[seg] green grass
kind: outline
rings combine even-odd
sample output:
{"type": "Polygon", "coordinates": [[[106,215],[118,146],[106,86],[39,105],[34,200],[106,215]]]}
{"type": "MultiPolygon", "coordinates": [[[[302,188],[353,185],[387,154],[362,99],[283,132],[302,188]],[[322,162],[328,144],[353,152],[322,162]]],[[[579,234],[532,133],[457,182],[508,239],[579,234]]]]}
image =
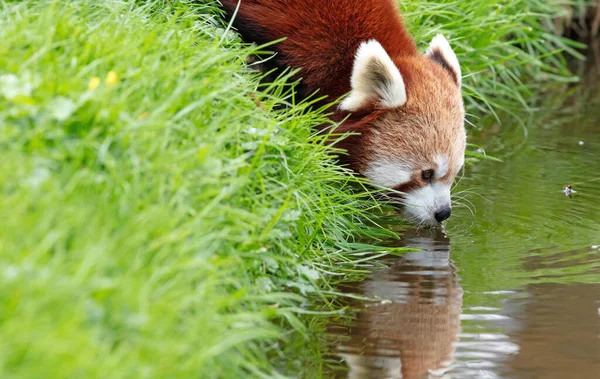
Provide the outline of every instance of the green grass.
{"type": "Polygon", "coordinates": [[[584,59],[579,50],[584,45],[558,37],[554,32],[552,20],[561,10],[559,5],[569,3],[569,0],[515,0],[509,1],[467,0],[451,0],[423,1],[400,1],[407,23],[417,40],[424,48],[435,34],[442,33],[449,39],[459,58],[463,71],[463,91],[470,116],[469,120],[477,126],[479,117],[491,115],[497,119],[508,116],[518,120],[523,113],[531,110],[532,104],[530,98],[551,83],[573,82],[578,80],[566,67],[566,55],[584,59]]]}
{"type": "MultiPolygon", "coordinates": [[[[283,78],[265,92],[257,93],[258,79],[244,68],[245,57],[252,52],[221,24],[210,1],[192,5],[182,1],[71,0],[0,1],[0,299],[0,378],[140,377],[231,378],[298,373],[299,368],[318,370],[321,363],[295,356],[292,348],[314,337],[307,334],[306,297],[319,298],[335,278],[360,272],[361,264],[379,254],[375,248],[354,243],[359,237],[389,234],[372,226],[370,208],[378,208],[348,174],[334,164],[330,151],[312,128],[326,120],[320,112],[305,112],[307,104],[290,104],[290,87],[283,78]],[[276,363],[288,359],[296,366],[276,363]],[[284,103],[288,110],[274,110],[284,103]]],[[[542,60],[534,56],[555,51],[531,42],[532,54],[520,53],[521,63],[497,73],[507,43],[489,38],[476,45],[461,25],[487,25],[486,1],[476,1],[482,14],[473,14],[454,1],[450,37],[462,38],[459,51],[465,59],[470,110],[487,111],[481,104],[504,104],[489,97],[495,87],[515,99],[528,93],[518,88],[507,90],[495,78],[509,79],[522,72],[563,76],[562,61],[552,57],[542,60]],[[494,55],[488,59],[472,52],[481,49],[494,55]]],[[[406,4],[412,28],[421,36],[434,33],[429,20],[445,20],[447,10],[415,0],[406,4]]],[[[515,7],[507,25],[532,24],[534,16],[520,17],[515,7]]]]}

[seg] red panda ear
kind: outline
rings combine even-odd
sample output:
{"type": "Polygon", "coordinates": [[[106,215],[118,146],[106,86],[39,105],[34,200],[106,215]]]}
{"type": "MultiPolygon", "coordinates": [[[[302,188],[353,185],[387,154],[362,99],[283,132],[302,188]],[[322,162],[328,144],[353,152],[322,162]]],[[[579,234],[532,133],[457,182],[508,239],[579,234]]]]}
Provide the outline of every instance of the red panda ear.
{"type": "Polygon", "coordinates": [[[406,102],[407,97],[404,81],[400,72],[380,43],[374,40],[370,40],[361,44],[358,49],[355,57],[351,79],[351,92],[340,104],[340,109],[347,111],[356,111],[364,107],[374,103],[389,108],[403,106],[406,102]]]}
{"type": "Polygon", "coordinates": [[[427,57],[444,67],[452,76],[460,88],[462,82],[462,75],[460,65],[457,57],[450,45],[444,36],[438,33],[433,39],[426,53],[425,53],[427,57]]]}

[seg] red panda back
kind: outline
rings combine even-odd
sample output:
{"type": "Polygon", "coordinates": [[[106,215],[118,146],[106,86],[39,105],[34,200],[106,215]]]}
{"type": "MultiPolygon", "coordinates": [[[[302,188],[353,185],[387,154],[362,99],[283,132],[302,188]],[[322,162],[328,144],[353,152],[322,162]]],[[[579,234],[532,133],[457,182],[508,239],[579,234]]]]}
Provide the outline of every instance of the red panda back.
{"type": "MultiPolygon", "coordinates": [[[[358,47],[362,42],[373,39],[379,41],[391,57],[417,55],[417,49],[414,42],[403,25],[397,6],[393,0],[242,0],[234,24],[246,42],[262,44],[286,37],[287,39],[270,48],[278,54],[267,62],[267,68],[301,68],[300,76],[302,80],[300,96],[307,96],[319,90],[318,95],[327,95],[329,102],[350,91],[350,80],[354,58],[358,47]]],[[[230,18],[238,4],[238,0],[220,0],[230,18]]]]}

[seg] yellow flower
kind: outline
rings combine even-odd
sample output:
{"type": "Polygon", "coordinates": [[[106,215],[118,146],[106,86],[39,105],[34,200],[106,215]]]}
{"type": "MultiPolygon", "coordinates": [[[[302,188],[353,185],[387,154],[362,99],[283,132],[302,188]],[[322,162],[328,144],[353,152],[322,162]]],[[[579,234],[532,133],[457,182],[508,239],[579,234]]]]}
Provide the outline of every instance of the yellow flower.
{"type": "Polygon", "coordinates": [[[117,73],[114,71],[110,71],[107,75],[106,79],[105,80],[107,86],[112,86],[117,84],[119,79],[117,73]]]}
{"type": "Polygon", "coordinates": [[[90,79],[88,86],[88,90],[90,90],[91,91],[96,89],[100,84],[100,78],[98,77],[94,77],[90,79]]]}

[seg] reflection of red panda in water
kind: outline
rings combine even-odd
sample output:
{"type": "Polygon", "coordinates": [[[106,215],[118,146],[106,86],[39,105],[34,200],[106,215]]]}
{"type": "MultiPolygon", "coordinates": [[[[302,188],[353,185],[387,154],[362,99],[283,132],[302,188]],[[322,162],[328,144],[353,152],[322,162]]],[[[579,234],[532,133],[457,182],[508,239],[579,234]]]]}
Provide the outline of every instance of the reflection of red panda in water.
{"type": "Polygon", "coordinates": [[[401,257],[389,257],[383,260],[386,268],[376,270],[359,283],[344,283],[338,287],[341,292],[365,298],[385,300],[380,302],[367,302],[354,300],[355,296],[345,298],[344,304],[357,311],[347,313],[348,317],[332,321],[328,329],[329,336],[340,336],[334,340],[338,355],[343,358],[349,369],[347,379],[370,378],[392,378],[415,379],[438,377],[442,378],[454,361],[455,345],[460,338],[463,290],[460,285],[457,270],[450,258],[450,242],[440,230],[433,234],[405,233],[401,245],[420,249],[416,252],[408,252],[401,257]]]}
{"type": "MultiPolygon", "coordinates": [[[[261,44],[285,37],[285,41],[271,47],[277,54],[263,63],[267,69],[300,68],[301,84],[297,90],[301,99],[318,91],[318,95],[327,95],[327,101],[333,101],[348,93],[336,109],[332,119],[340,121],[347,117],[336,132],[359,132],[339,143],[348,153],[343,159],[352,169],[369,179],[373,184],[403,192],[404,212],[408,219],[420,224],[433,225],[448,218],[451,211],[450,187],[463,164],[465,147],[464,110],[460,91],[461,71],[457,57],[443,36],[435,36],[426,54],[419,54],[415,44],[403,24],[394,0],[240,0],[234,25],[245,41],[261,44]]],[[[238,0],[220,0],[230,18],[238,5],[238,0]]]]}

